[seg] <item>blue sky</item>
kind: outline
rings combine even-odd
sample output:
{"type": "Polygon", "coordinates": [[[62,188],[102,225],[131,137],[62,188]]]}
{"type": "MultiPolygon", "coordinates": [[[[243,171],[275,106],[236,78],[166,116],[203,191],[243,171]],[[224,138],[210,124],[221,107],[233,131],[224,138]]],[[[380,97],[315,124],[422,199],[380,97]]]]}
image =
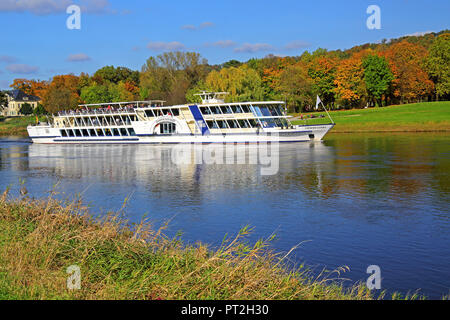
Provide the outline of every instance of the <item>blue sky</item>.
{"type": "Polygon", "coordinates": [[[281,55],[299,55],[306,50],[312,51],[319,47],[330,49],[345,49],[360,44],[398,37],[404,35],[449,29],[450,0],[399,0],[379,1],[352,0],[340,1],[323,0],[309,1],[279,0],[275,1],[257,0],[204,1],[200,0],[183,1],[51,0],[0,0],[0,27],[2,31],[0,51],[0,88],[6,89],[14,78],[30,78],[47,80],[56,74],[87,72],[91,74],[101,67],[107,65],[123,66],[139,70],[148,57],[173,49],[197,51],[213,65],[233,59],[245,61],[253,57],[262,57],[270,53],[281,55]],[[70,30],[65,26],[68,15],[65,8],[74,3],[81,7],[81,30],[70,30]],[[381,30],[369,30],[366,25],[368,5],[379,5],[381,12],[381,30]]]}

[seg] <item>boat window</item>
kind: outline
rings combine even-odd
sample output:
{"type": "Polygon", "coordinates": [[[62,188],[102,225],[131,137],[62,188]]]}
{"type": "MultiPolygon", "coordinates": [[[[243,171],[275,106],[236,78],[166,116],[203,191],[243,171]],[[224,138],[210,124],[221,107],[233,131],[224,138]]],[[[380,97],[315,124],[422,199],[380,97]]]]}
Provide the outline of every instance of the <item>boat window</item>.
{"type": "Polygon", "coordinates": [[[111,130],[109,128],[105,128],[107,129],[104,129],[106,137],[107,136],[111,136],[112,134],[111,135],[111,130]]]}
{"type": "Polygon", "coordinates": [[[242,105],[241,107],[245,114],[246,113],[251,113],[251,111],[248,105],[242,105]]]}
{"type": "Polygon", "coordinates": [[[67,133],[66,130],[60,130],[62,138],[63,137],[67,137],[67,133]]]}
{"type": "Polygon", "coordinates": [[[272,116],[272,115],[267,106],[263,106],[259,107],[260,110],[262,115],[267,117],[268,116],[272,116]]]}
{"type": "Polygon", "coordinates": [[[238,120],[239,124],[241,128],[249,128],[250,126],[247,120],[238,120]]]}
{"type": "Polygon", "coordinates": [[[97,129],[97,135],[100,136],[104,136],[104,133],[102,129],[97,129]]]}
{"type": "Polygon", "coordinates": [[[243,112],[240,106],[236,105],[234,105],[231,107],[233,112],[236,113],[241,113],[243,112]]]}
{"type": "Polygon", "coordinates": [[[218,127],[218,126],[216,122],[212,120],[208,120],[207,122],[206,120],[207,126],[211,129],[217,129],[218,127]]]}
{"type": "Polygon", "coordinates": [[[207,115],[211,114],[211,112],[208,107],[200,107],[200,110],[202,114],[207,115]]]}
{"type": "Polygon", "coordinates": [[[77,137],[81,137],[82,135],[81,136],[81,131],[79,129],[75,129],[75,136],[77,137]]]}
{"type": "Polygon", "coordinates": [[[232,112],[231,113],[231,108],[228,106],[221,106],[220,108],[223,114],[231,114],[232,112]]]}
{"type": "Polygon", "coordinates": [[[223,129],[227,129],[228,127],[226,123],[226,121],[222,120],[216,120],[217,123],[219,128],[223,129]]]}
{"type": "Polygon", "coordinates": [[[275,127],[275,121],[274,123],[273,119],[261,119],[261,124],[262,122],[263,127],[275,127]]]}
{"type": "Polygon", "coordinates": [[[281,127],[282,125],[281,121],[279,121],[281,120],[277,118],[275,119],[274,120],[275,124],[277,127],[281,127]]]}
{"type": "Polygon", "coordinates": [[[172,108],[171,111],[173,116],[178,116],[180,115],[180,111],[179,108],[172,108]]]}
{"type": "Polygon", "coordinates": [[[97,134],[96,135],[96,130],[94,129],[89,129],[89,132],[90,136],[94,136],[94,138],[97,134]]]}
{"type": "Polygon", "coordinates": [[[239,128],[239,126],[236,120],[227,120],[227,125],[228,123],[229,128],[233,129],[235,128],[239,128]]]}
{"type": "Polygon", "coordinates": [[[89,137],[89,134],[87,129],[82,129],[81,132],[82,130],[82,135],[85,137],[89,137]]]}
{"type": "Polygon", "coordinates": [[[176,125],[175,123],[167,122],[163,122],[159,124],[160,128],[160,133],[163,134],[170,134],[175,133],[176,129],[176,125]]]}
{"type": "Polygon", "coordinates": [[[135,136],[136,134],[133,128],[128,128],[129,135],[131,136],[135,136]]]}
{"type": "Polygon", "coordinates": [[[153,110],[148,109],[150,110],[145,110],[145,115],[149,118],[153,118],[155,116],[152,111],[153,110]]]}
{"type": "Polygon", "coordinates": [[[112,131],[113,136],[120,136],[119,130],[117,128],[113,128],[112,131]]]}
{"type": "Polygon", "coordinates": [[[258,127],[258,122],[254,119],[248,119],[249,123],[250,123],[251,127],[255,128],[258,127]]]}
{"type": "Polygon", "coordinates": [[[122,136],[128,136],[128,132],[127,132],[126,128],[120,128],[120,132],[122,136]]]}

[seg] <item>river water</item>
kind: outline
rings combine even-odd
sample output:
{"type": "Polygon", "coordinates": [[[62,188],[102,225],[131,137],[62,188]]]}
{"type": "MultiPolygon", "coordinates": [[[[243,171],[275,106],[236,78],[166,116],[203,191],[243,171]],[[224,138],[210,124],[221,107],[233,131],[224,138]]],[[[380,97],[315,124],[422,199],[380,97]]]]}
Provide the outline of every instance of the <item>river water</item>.
{"type": "Polygon", "coordinates": [[[291,256],[293,264],[303,263],[317,273],[347,265],[351,270],[340,276],[347,279],[346,284],[367,280],[367,266],[378,265],[381,271],[381,289],[390,292],[397,291],[405,294],[416,290],[430,298],[439,298],[450,293],[450,135],[425,133],[421,134],[342,134],[328,135],[324,142],[271,145],[263,153],[260,146],[234,146],[225,151],[222,146],[215,146],[214,150],[204,146],[100,145],[33,145],[25,138],[0,138],[0,189],[11,186],[12,194],[17,195],[22,180],[32,197],[46,196],[50,190],[56,189],[63,198],[81,194],[84,201],[92,207],[92,212],[98,214],[120,209],[126,197],[130,198],[126,210],[129,220],[137,222],[146,214],[157,226],[170,220],[167,233],[170,237],[182,231],[182,239],[187,243],[204,242],[217,247],[226,234],[234,236],[245,224],[254,227],[248,241],[269,237],[273,232],[277,235],[271,245],[276,251],[284,252],[301,243],[291,256]]]}

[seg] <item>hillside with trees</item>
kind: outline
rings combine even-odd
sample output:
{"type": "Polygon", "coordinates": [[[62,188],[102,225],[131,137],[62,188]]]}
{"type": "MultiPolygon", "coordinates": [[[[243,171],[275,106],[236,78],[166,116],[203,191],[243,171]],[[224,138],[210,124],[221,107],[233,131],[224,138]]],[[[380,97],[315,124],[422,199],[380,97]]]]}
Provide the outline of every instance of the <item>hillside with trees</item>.
{"type": "Polygon", "coordinates": [[[228,101],[261,100],[286,100],[290,112],[312,111],[317,94],[330,109],[347,109],[441,100],[450,100],[450,31],[446,30],[438,33],[431,33],[420,36],[408,36],[397,39],[384,40],[379,43],[356,46],[347,50],[330,51],[320,48],[312,52],[305,51],[301,56],[281,57],[270,55],[260,59],[251,59],[245,62],[231,60],[220,65],[211,65],[197,52],[168,52],[149,58],[139,71],[124,67],[104,66],[91,75],[85,73],[58,75],[47,81],[28,79],[15,79],[10,88],[22,89],[25,93],[41,97],[46,112],[53,113],[59,110],[75,108],[82,103],[93,103],[156,99],[165,100],[167,104],[179,104],[196,101],[195,93],[204,90],[229,92],[228,101]]]}

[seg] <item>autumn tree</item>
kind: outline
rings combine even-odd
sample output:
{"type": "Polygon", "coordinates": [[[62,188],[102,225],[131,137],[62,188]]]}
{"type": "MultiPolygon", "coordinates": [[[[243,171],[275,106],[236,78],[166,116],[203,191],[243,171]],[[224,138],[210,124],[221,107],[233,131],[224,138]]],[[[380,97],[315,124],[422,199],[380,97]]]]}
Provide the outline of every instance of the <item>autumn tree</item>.
{"type": "Polygon", "coordinates": [[[361,106],[364,98],[367,96],[367,92],[364,80],[364,70],[362,60],[366,52],[359,52],[354,54],[349,58],[341,61],[337,68],[334,83],[336,85],[335,92],[337,97],[342,104],[351,107],[361,106]]]}
{"type": "Polygon", "coordinates": [[[368,55],[363,61],[364,75],[364,79],[368,97],[369,101],[378,103],[378,107],[382,105],[382,98],[388,91],[394,77],[385,58],[377,55],[368,55]]]}
{"type": "Polygon", "coordinates": [[[430,79],[424,67],[425,60],[427,56],[427,50],[423,47],[417,44],[414,44],[407,41],[402,41],[391,46],[383,53],[389,62],[393,75],[394,75],[392,96],[398,98],[402,102],[406,101],[409,102],[416,101],[433,93],[434,85],[430,79]]]}
{"type": "Polygon", "coordinates": [[[429,72],[435,81],[436,85],[436,91],[437,97],[441,96],[450,95],[450,33],[444,33],[436,38],[430,50],[426,65],[429,72]]]}
{"type": "Polygon", "coordinates": [[[324,104],[334,103],[335,99],[335,89],[336,87],[334,81],[336,76],[336,72],[338,61],[336,58],[330,57],[324,55],[320,55],[310,59],[308,65],[308,73],[309,77],[313,80],[313,91],[319,95],[324,104]]]}
{"type": "Polygon", "coordinates": [[[78,90],[78,77],[69,73],[68,75],[59,75],[54,77],[48,87],[43,98],[43,105],[46,110],[50,113],[54,113],[60,110],[77,108],[81,101],[78,90]]]}

